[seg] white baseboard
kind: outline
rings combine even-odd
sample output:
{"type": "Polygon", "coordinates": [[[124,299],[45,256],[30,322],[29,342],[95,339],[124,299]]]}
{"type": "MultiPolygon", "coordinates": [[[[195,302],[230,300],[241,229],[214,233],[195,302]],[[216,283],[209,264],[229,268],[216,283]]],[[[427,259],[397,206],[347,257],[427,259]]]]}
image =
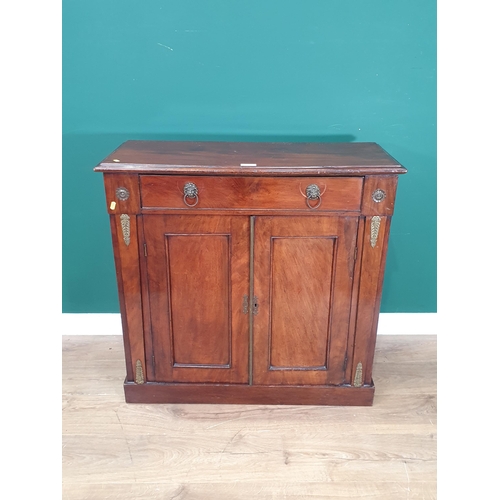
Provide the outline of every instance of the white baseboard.
{"type": "Polygon", "coordinates": [[[379,317],[378,330],[378,335],[417,335],[426,334],[437,335],[438,331],[438,313],[381,313],[379,317]]]}
{"type": "MultiPolygon", "coordinates": [[[[412,335],[437,334],[438,328],[438,313],[381,313],[379,318],[378,331],[378,335],[412,335]]],[[[62,315],[62,335],[122,335],[120,314],[115,313],[109,314],[99,314],[95,313],[79,314],[66,313],[62,315]]]]}
{"type": "Polygon", "coordinates": [[[122,335],[121,315],[117,313],[83,313],[79,314],[73,313],[64,313],[62,316],[62,335],[122,335]]]}

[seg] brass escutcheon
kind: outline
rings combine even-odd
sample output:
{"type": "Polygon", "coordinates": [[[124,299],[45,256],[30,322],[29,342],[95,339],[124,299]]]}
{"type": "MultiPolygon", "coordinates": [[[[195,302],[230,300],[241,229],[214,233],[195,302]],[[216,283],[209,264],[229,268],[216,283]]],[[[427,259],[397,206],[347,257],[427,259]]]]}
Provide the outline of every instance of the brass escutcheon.
{"type": "Polygon", "coordinates": [[[386,194],[384,190],[380,189],[376,189],[372,194],[372,198],[376,203],[380,203],[381,202],[386,198],[386,194]]]}
{"type": "Polygon", "coordinates": [[[116,189],[115,193],[117,198],[121,201],[125,201],[129,198],[130,194],[128,190],[127,189],[123,187],[120,187],[116,189]]]}

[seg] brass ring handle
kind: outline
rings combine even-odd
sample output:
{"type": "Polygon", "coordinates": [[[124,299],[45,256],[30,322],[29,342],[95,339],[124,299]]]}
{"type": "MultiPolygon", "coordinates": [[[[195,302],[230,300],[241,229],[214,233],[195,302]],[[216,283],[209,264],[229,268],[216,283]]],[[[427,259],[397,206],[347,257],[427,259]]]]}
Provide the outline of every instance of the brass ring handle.
{"type": "Polygon", "coordinates": [[[310,184],[306,189],[306,202],[307,206],[311,209],[318,209],[321,204],[321,193],[319,187],[315,184],[310,184]],[[313,206],[310,204],[310,200],[318,200],[317,204],[313,206]]]}
{"type": "Polygon", "coordinates": [[[183,200],[186,205],[186,206],[191,207],[195,207],[198,203],[199,200],[198,195],[194,195],[195,201],[193,204],[189,204],[187,201],[187,198],[192,198],[185,195],[184,196],[183,200]]]}
{"type": "Polygon", "coordinates": [[[198,204],[199,200],[198,195],[198,191],[197,186],[193,183],[191,182],[187,182],[184,186],[184,196],[183,200],[186,206],[190,207],[194,207],[198,204]],[[188,198],[193,199],[194,197],[195,201],[193,204],[188,203],[187,200],[188,198]]]}

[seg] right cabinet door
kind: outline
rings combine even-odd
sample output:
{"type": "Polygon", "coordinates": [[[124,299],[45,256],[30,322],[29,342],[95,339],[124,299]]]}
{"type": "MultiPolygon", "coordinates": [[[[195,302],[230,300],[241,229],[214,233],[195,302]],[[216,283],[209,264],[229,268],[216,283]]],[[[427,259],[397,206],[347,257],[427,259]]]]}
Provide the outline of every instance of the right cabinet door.
{"type": "Polygon", "coordinates": [[[253,384],[279,385],[344,384],[350,311],[358,222],[358,217],[305,216],[301,217],[255,217],[254,236],[254,292],[258,305],[253,321],[253,384]]]}

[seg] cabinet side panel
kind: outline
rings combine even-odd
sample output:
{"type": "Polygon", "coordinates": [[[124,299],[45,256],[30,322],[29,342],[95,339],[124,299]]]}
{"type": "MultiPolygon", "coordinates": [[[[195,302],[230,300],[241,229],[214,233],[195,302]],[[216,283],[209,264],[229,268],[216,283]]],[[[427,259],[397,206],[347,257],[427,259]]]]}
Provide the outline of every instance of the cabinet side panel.
{"type": "Polygon", "coordinates": [[[351,303],[349,314],[349,330],[346,354],[345,375],[344,373],[346,383],[350,384],[353,361],[354,349],[354,344],[356,328],[356,323],[358,303],[360,277],[361,265],[361,260],[364,237],[365,218],[360,218],[357,230],[356,249],[358,259],[356,259],[353,271],[351,303]]]}
{"type": "Polygon", "coordinates": [[[174,366],[193,365],[230,366],[231,327],[229,306],[230,300],[229,235],[184,235],[166,234],[165,244],[167,248],[168,262],[167,272],[169,281],[173,346],[173,358],[174,366]]]}
{"type": "Polygon", "coordinates": [[[117,283],[119,301],[122,327],[123,338],[126,367],[126,380],[132,382],[134,377],[130,349],[130,345],[127,321],[126,320],[126,311],[123,287],[123,282],[121,268],[120,254],[118,248],[118,237],[115,218],[115,215],[109,215],[112,240],[117,283]]]}
{"type": "Polygon", "coordinates": [[[271,317],[270,348],[270,369],[326,369],[330,328],[331,282],[332,284],[335,238],[329,237],[303,238],[297,237],[271,238],[271,287],[270,296],[271,300],[270,313],[271,317]]]}
{"type": "Polygon", "coordinates": [[[122,214],[114,216],[110,216],[118,284],[119,288],[122,323],[125,346],[125,351],[127,358],[127,378],[136,379],[137,361],[141,363],[142,372],[139,376],[146,380],[146,369],[144,351],[144,340],[143,329],[140,272],[137,235],[137,223],[135,215],[122,214]]]}
{"type": "Polygon", "coordinates": [[[372,216],[366,218],[364,233],[361,263],[361,272],[359,288],[357,316],[351,382],[354,386],[356,381],[371,385],[373,359],[374,355],[379,312],[381,300],[382,286],[389,231],[390,218],[386,217],[372,216]],[[357,380],[357,372],[362,381],[357,380]]]}

